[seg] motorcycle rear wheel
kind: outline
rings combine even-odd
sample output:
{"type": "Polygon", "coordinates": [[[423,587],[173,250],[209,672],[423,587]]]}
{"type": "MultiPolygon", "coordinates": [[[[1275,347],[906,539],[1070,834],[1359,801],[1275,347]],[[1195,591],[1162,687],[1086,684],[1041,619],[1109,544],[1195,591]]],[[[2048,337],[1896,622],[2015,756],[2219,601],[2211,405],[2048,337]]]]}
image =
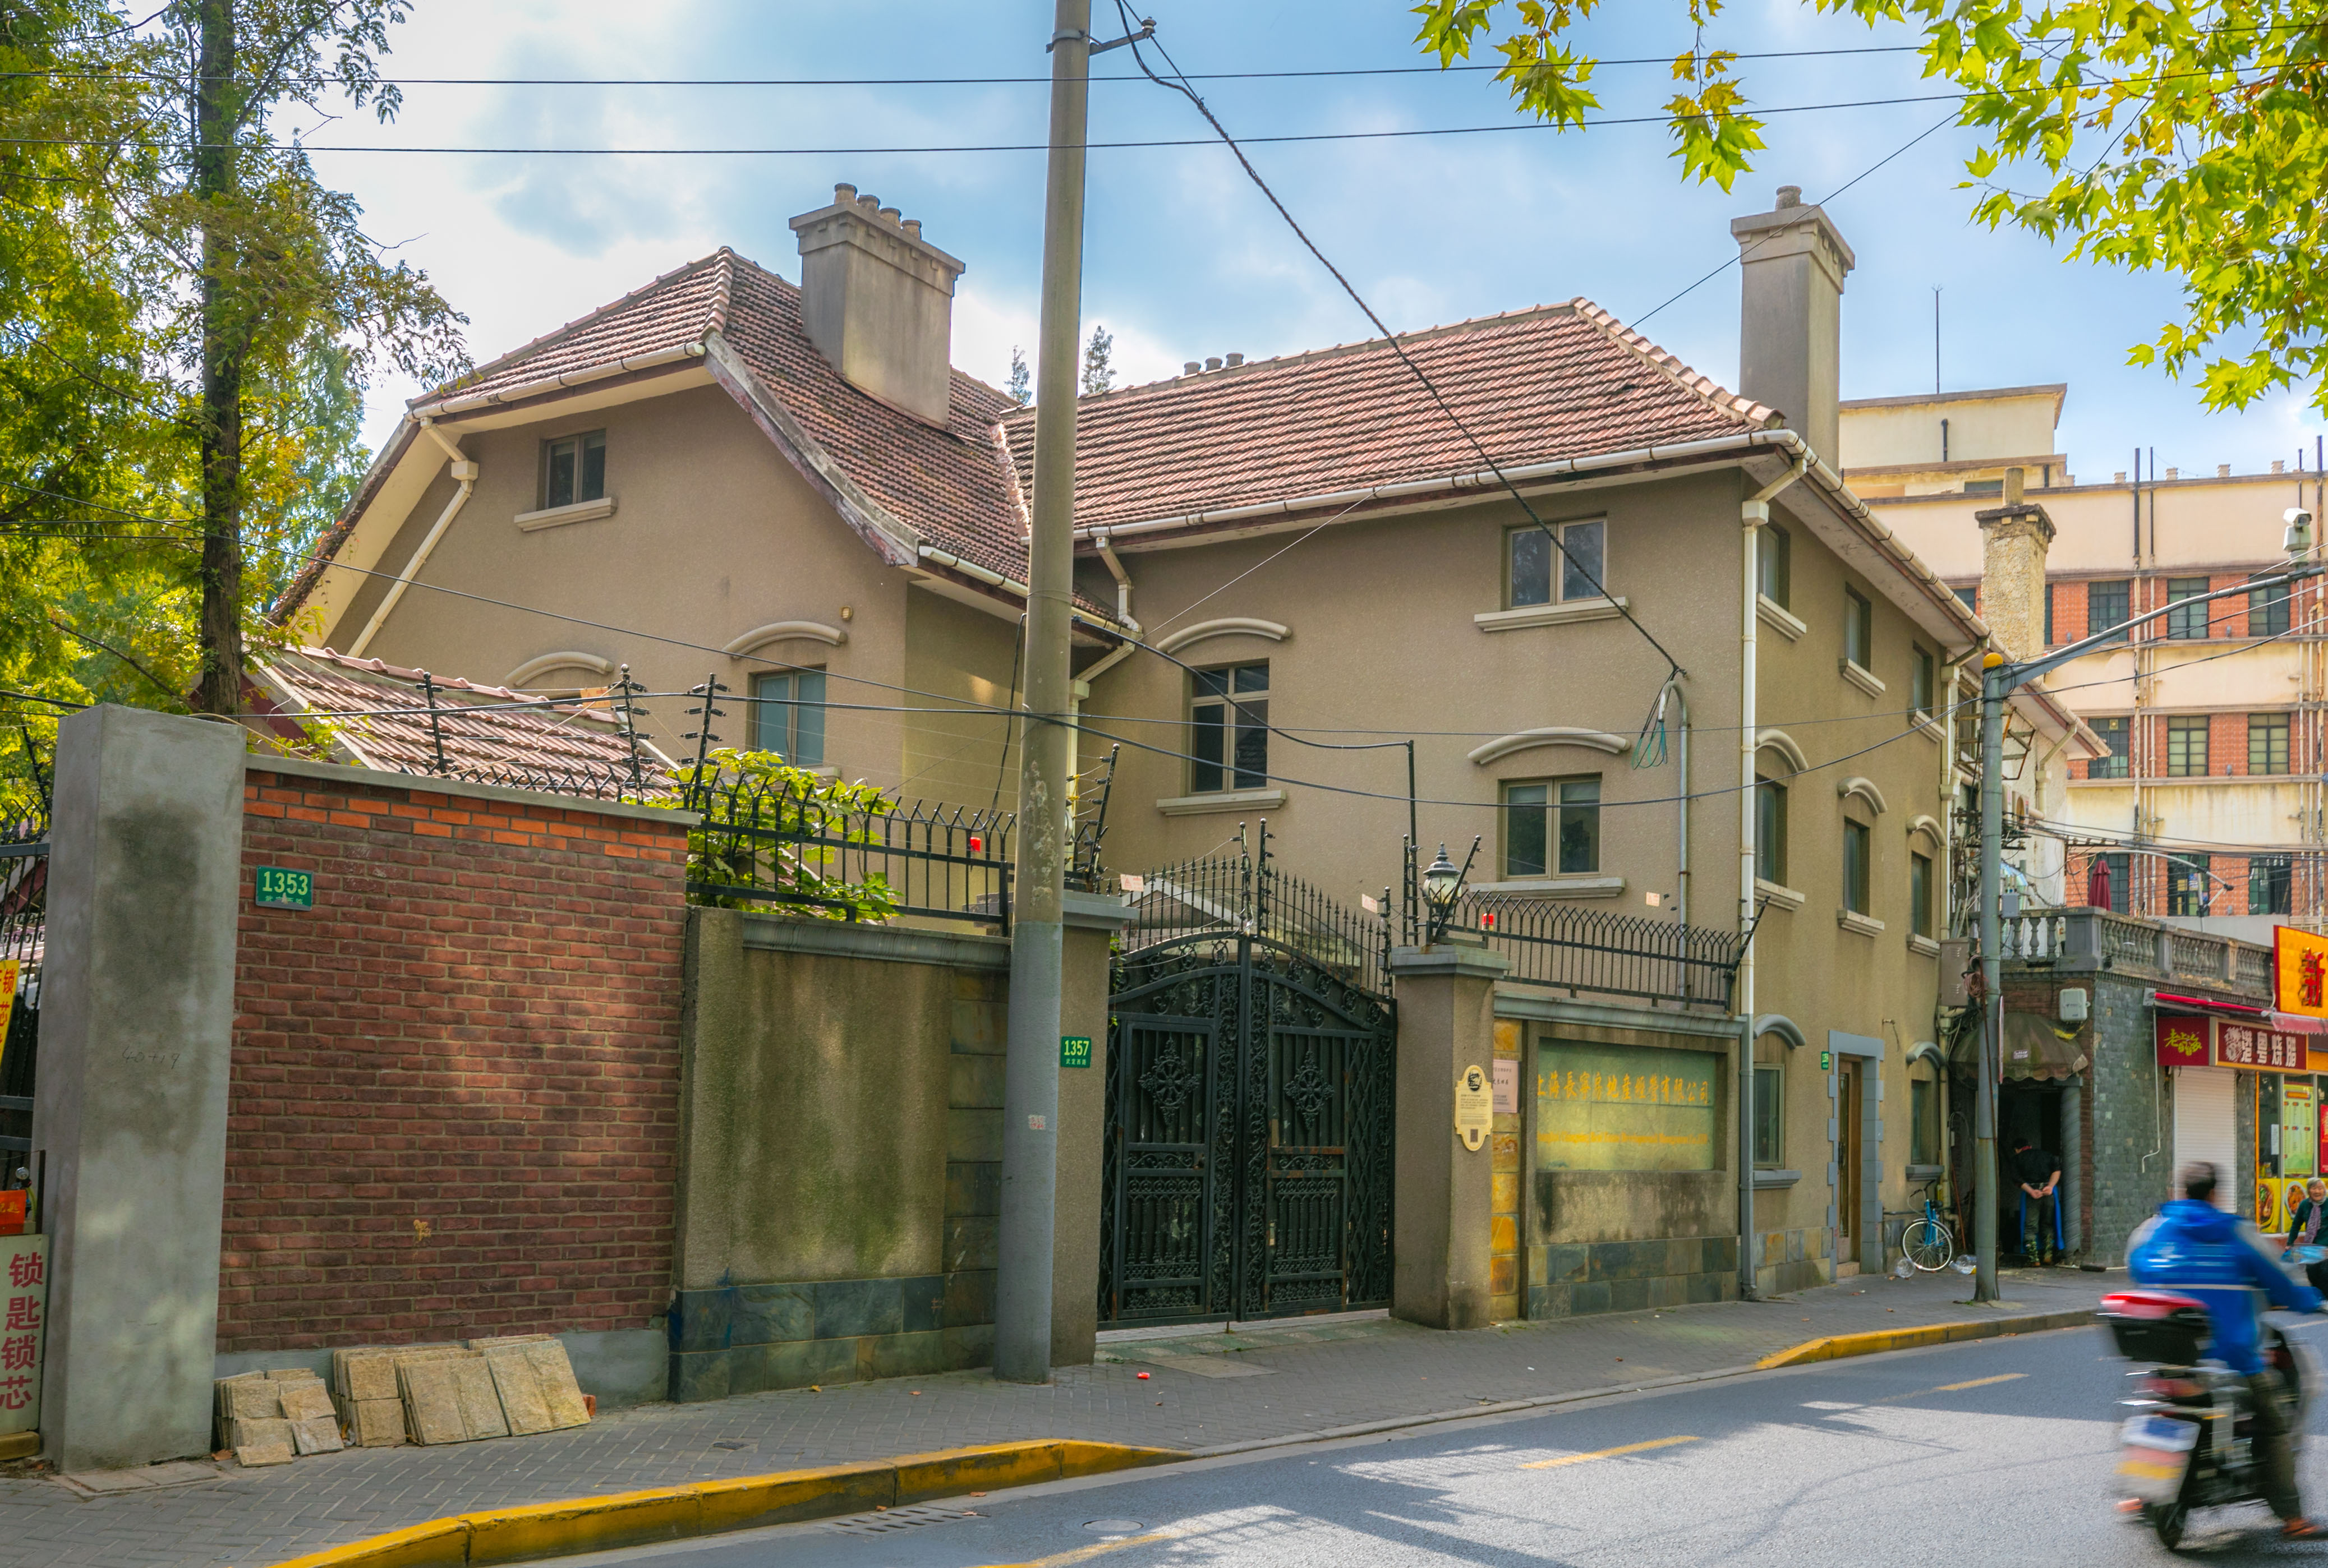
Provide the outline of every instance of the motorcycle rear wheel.
{"type": "Polygon", "coordinates": [[[2188,1522],[2188,1507],[2179,1502],[2166,1506],[2153,1506],[2147,1510],[2153,1528],[2161,1545],[2169,1551],[2176,1551],[2183,1538],[2188,1522]]]}

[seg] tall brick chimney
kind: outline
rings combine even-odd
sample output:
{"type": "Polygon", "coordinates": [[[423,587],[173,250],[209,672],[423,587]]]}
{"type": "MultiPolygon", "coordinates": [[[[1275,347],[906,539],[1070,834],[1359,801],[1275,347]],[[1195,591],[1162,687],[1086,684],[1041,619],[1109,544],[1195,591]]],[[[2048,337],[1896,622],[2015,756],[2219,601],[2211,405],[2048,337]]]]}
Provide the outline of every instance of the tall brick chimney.
{"type": "Polygon", "coordinates": [[[1820,206],[1802,204],[1799,186],[1779,186],[1772,211],[1732,219],[1730,228],[1741,253],[1741,393],[1779,410],[1784,425],[1798,432],[1828,467],[1838,468],[1840,305],[1845,278],[1855,264],[1853,252],[1820,206]]]}
{"type": "Polygon", "coordinates": [[[954,285],[965,265],[921,238],[920,224],[846,183],[836,185],[833,205],[791,219],[802,257],[803,314],[809,338],[846,379],[875,397],[940,428],[948,425],[950,406],[951,304],[954,285]]]}
{"type": "Polygon", "coordinates": [[[2056,530],[2042,505],[2023,499],[2023,471],[2017,467],[2005,470],[2003,506],[1976,512],[1984,540],[1984,564],[1979,611],[2009,656],[2021,660],[2035,657],[2044,650],[2044,611],[2047,557],[2056,530]]]}

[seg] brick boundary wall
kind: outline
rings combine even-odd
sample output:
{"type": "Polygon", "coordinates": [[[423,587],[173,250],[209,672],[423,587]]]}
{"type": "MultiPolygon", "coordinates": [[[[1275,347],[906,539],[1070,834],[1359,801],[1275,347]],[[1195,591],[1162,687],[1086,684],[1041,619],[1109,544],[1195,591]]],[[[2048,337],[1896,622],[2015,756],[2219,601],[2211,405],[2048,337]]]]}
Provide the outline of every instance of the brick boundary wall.
{"type": "Polygon", "coordinates": [[[275,772],[256,760],[248,775],[218,1338],[221,1353],[446,1339],[495,1333],[648,1328],[666,1309],[671,1281],[679,1108],[679,1037],[684,920],[685,827],[578,801],[510,791],[356,781],[340,769],[275,772]],[[313,873],[313,910],[258,909],[252,882],[261,864],[313,873]]]}

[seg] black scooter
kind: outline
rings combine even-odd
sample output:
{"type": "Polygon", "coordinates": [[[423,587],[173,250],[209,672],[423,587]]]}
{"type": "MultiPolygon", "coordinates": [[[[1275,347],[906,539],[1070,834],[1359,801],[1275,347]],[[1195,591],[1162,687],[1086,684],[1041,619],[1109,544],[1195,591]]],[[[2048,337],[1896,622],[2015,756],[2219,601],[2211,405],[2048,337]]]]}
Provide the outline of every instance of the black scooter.
{"type": "MultiPolygon", "coordinates": [[[[2211,1333],[2205,1307],[2197,1300],[2165,1290],[2136,1290],[2105,1295],[2098,1316],[2122,1357],[2150,1366],[2126,1374],[2136,1379],[2135,1396],[2119,1402],[2128,1412],[2121,1429],[2122,1453],[2117,1474],[2123,1491],[2170,1552],[2181,1545],[2192,1509],[2263,1500],[2260,1467],[2252,1455],[2252,1398],[2245,1379],[2226,1367],[2201,1361],[2211,1333]]],[[[2292,1392],[2291,1442],[2300,1447],[2311,1377],[2302,1357],[2276,1328],[2266,1321],[2260,1330],[2266,1368],[2280,1375],[2292,1392]]]]}

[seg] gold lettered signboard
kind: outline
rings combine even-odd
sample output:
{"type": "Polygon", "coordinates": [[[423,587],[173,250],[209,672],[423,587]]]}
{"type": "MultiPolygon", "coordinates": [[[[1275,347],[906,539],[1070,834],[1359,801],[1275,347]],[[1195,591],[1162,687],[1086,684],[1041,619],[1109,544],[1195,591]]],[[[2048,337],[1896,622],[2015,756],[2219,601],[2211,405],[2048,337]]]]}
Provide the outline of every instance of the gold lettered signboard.
{"type": "Polygon", "coordinates": [[[45,1330],[47,1237],[40,1235],[0,1236],[0,1433],[34,1430],[39,1426],[41,1373],[45,1330]]]}
{"type": "Polygon", "coordinates": [[[1455,1087],[1454,1128],[1470,1152],[1478,1150],[1492,1130],[1492,1086],[1488,1073],[1477,1064],[1466,1067],[1458,1075],[1455,1087]]]}
{"type": "Polygon", "coordinates": [[[2328,936],[2286,927],[2274,928],[2274,991],[2276,1009],[2281,1013],[2319,1019],[2328,1019],[2328,936]]]}
{"type": "Polygon", "coordinates": [[[1535,1153],[1538,1170],[1712,1171],[1718,1153],[1718,1087],[1723,1058],[1713,1053],[1660,1049],[1562,1043],[1541,1049],[1537,1065],[1535,1153]]]}

